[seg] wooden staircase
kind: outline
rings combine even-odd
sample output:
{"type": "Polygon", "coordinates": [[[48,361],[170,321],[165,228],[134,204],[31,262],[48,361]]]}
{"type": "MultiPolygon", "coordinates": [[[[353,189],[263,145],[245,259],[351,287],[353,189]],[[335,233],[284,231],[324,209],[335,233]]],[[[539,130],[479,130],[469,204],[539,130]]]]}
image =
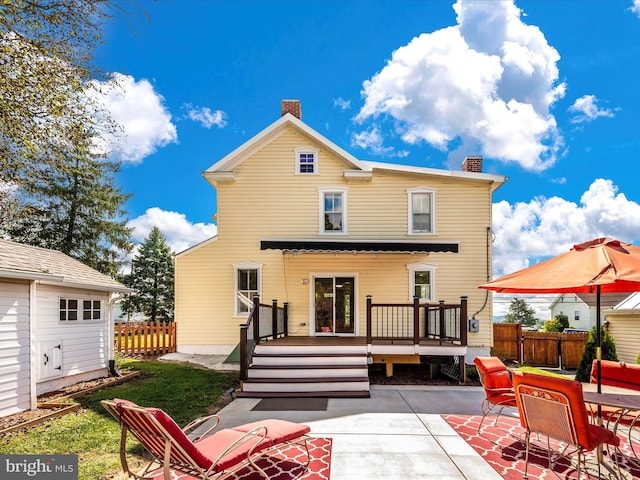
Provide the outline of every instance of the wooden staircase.
{"type": "Polygon", "coordinates": [[[241,391],[237,393],[237,397],[327,397],[332,398],[343,397],[370,397],[366,346],[350,345],[280,345],[267,342],[256,346],[253,357],[253,362],[248,369],[248,379],[242,383],[241,391]]]}

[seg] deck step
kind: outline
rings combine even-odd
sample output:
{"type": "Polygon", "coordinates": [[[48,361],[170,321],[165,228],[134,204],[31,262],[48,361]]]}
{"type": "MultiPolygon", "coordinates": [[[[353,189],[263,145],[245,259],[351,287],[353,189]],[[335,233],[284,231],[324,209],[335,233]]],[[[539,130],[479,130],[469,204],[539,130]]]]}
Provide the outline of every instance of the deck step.
{"type": "Polygon", "coordinates": [[[254,392],[246,392],[242,391],[237,393],[236,396],[240,398],[281,398],[302,397],[307,398],[311,397],[332,398],[370,398],[370,390],[363,390],[361,391],[336,391],[314,392],[308,392],[302,391],[293,393],[283,392],[262,392],[258,391],[254,392]]]}
{"type": "Polygon", "coordinates": [[[366,355],[342,356],[332,355],[328,356],[322,355],[263,355],[253,355],[253,365],[257,366],[267,365],[271,366],[286,365],[293,367],[304,365],[311,366],[352,366],[366,366],[368,363],[368,358],[366,355]]]}
{"type": "Polygon", "coordinates": [[[326,396],[327,392],[336,391],[369,391],[369,381],[367,377],[366,379],[350,379],[346,381],[338,381],[323,379],[252,379],[242,383],[242,392],[249,393],[268,392],[286,394],[296,397],[299,392],[313,392],[322,393],[326,396]]]}
{"type": "Polygon", "coordinates": [[[267,342],[256,346],[247,374],[247,380],[243,381],[241,391],[238,396],[262,397],[271,396],[361,397],[369,397],[368,358],[365,345],[274,345],[267,342]]]}

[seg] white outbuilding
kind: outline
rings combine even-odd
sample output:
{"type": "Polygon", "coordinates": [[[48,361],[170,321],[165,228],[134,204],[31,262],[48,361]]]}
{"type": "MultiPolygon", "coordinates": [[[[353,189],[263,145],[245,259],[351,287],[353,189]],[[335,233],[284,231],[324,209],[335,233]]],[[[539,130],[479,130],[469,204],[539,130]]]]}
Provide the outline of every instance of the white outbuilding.
{"type": "Polygon", "coordinates": [[[0,239],[0,417],[36,408],[39,395],[80,382],[107,376],[114,357],[113,307],[116,300],[129,290],[126,286],[60,252],[0,239]]]}

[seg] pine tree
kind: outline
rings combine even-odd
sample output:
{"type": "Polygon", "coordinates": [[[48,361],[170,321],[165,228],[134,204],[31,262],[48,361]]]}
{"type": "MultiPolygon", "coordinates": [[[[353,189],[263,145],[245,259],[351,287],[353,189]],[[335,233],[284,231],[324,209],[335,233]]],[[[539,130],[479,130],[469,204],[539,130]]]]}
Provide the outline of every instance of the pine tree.
{"type": "Polygon", "coordinates": [[[37,181],[27,180],[14,192],[12,208],[8,206],[0,223],[0,232],[4,231],[11,239],[19,242],[60,251],[103,273],[116,277],[120,272],[122,261],[121,256],[131,251],[132,247],[130,240],[131,229],[127,227],[123,206],[131,195],[122,193],[115,183],[115,176],[120,170],[120,164],[105,160],[90,152],[89,135],[81,130],[73,145],[69,142],[51,149],[58,159],[55,163],[43,163],[40,167],[37,181]]]}
{"type": "Polygon", "coordinates": [[[523,326],[533,326],[537,324],[538,320],[535,316],[535,311],[527,305],[526,301],[522,299],[514,298],[511,302],[509,309],[509,313],[505,314],[504,321],[506,323],[522,323],[523,326]]]}
{"type": "Polygon", "coordinates": [[[149,235],[141,245],[138,252],[132,260],[132,270],[126,281],[127,285],[135,291],[123,301],[123,311],[128,314],[137,313],[143,313],[151,322],[162,321],[172,321],[174,314],[174,261],[172,253],[164,237],[158,227],[153,227],[149,235]]]}
{"type": "MultiPolygon", "coordinates": [[[[589,338],[585,347],[581,361],[576,370],[576,380],[582,382],[590,382],[590,374],[592,367],[593,360],[596,359],[596,327],[594,326],[589,333],[589,338]]],[[[601,359],[616,361],[618,360],[616,349],[615,341],[606,328],[601,327],[601,359]]]]}

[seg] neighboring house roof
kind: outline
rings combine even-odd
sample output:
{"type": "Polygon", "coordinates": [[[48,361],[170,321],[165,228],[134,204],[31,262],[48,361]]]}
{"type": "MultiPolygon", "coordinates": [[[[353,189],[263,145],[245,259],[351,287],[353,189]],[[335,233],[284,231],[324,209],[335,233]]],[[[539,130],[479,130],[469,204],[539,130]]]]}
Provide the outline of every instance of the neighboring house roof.
{"type": "Polygon", "coordinates": [[[18,279],[37,280],[43,283],[102,291],[123,292],[129,292],[130,289],[114,279],[91,268],[61,252],[0,239],[0,277],[18,279]]]}
{"type": "MultiPolygon", "coordinates": [[[[629,296],[631,292],[627,292],[621,293],[616,292],[614,293],[601,293],[600,304],[601,308],[610,308],[615,306],[629,296]]],[[[591,307],[597,307],[597,293],[579,293],[577,294],[584,303],[591,307]]]]}
{"type": "MultiPolygon", "coordinates": [[[[567,294],[563,294],[558,296],[550,306],[553,307],[566,297],[576,297],[576,303],[580,301],[591,307],[597,307],[597,293],[569,293],[567,294]]],[[[615,293],[602,293],[600,298],[601,308],[610,308],[615,306],[620,302],[627,298],[630,294],[629,292],[623,293],[613,292],[615,293]]]]}
{"type": "Polygon", "coordinates": [[[282,134],[288,128],[293,128],[313,141],[321,145],[343,160],[347,169],[345,169],[345,178],[371,178],[374,169],[423,175],[442,176],[466,179],[473,179],[491,182],[493,191],[507,181],[506,176],[485,173],[448,170],[402,165],[359,160],[314,130],[292,114],[287,113],[239,147],[227,155],[203,172],[203,176],[214,186],[219,181],[235,181],[235,175],[233,169],[251,155],[282,134]]]}
{"type": "Polygon", "coordinates": [[[640,292],[634,292],[626,297],[626,298],[612,308],[615,312],[623,310],[626,311],[636,310],[636,311],[640,310],[640,292]]]}

